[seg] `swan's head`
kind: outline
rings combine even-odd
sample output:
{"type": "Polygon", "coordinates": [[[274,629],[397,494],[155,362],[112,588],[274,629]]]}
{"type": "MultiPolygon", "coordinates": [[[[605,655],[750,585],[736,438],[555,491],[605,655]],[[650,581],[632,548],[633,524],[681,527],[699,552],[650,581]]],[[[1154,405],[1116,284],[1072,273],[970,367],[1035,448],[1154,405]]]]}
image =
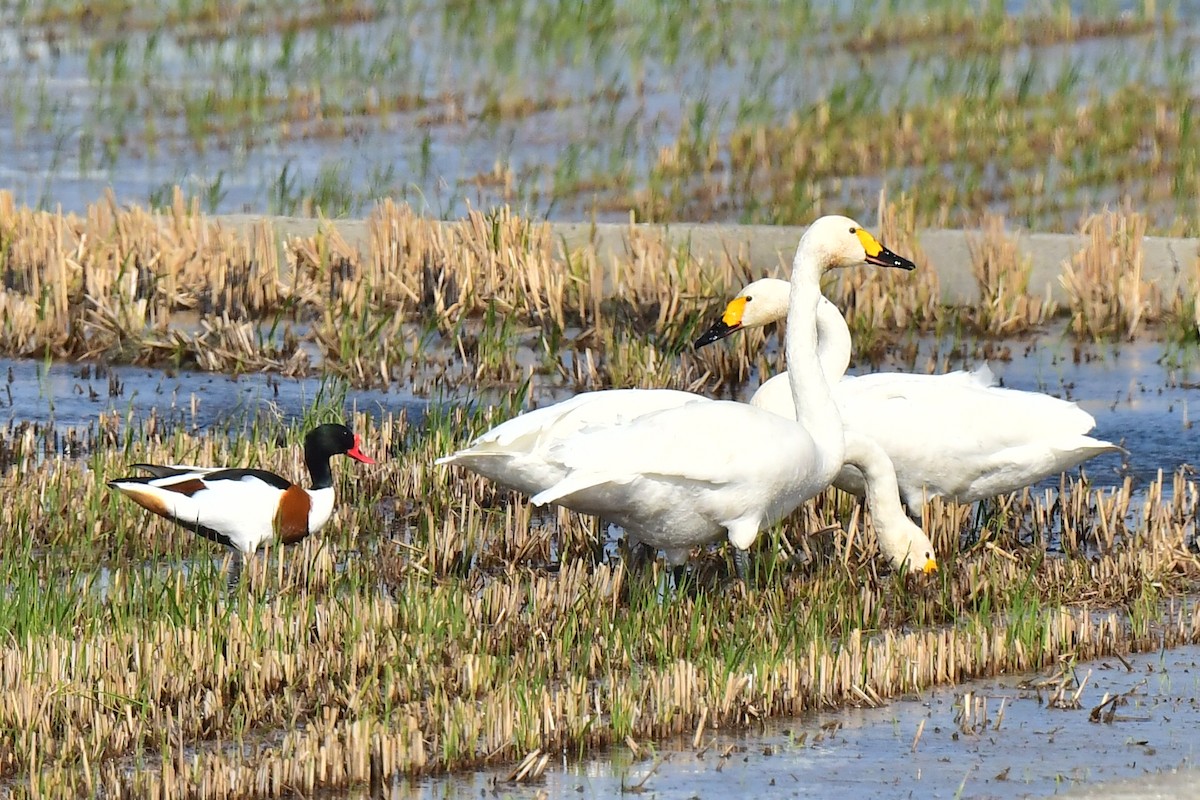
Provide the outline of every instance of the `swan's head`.
{"type": "Polygon", "coordinates": [[[886,248],[867,230],[853,219],[837,215],[822,216],[809,226],[802,238],[797,253],[797,264],[801,263],[802,259],[809,258],[822,270],[859,265],[865,263],[877,266],[910,270],[915,269],[915,264],[908,259],[898,255],[886,248]]]}
{"type": "Polygon", "coordinates": [[[880,546],[888,560],[897,568],[902,568],[910,573],[930,574],[937,571],[938,567],[931,541],[921,528],[913,524],[908,536],[899,541],[889,543],[881,537],[880,546]]]}
{"type": "Polygon", "coordinates": [[[739,330],[762,326],[787,318],[791,286],[788,281],[772,278],[766,278],[752,282],[742,289],[735,298],[728,303],[719,320],[694,342],[694,346],[698,348],[722,339],[739,330]]]}

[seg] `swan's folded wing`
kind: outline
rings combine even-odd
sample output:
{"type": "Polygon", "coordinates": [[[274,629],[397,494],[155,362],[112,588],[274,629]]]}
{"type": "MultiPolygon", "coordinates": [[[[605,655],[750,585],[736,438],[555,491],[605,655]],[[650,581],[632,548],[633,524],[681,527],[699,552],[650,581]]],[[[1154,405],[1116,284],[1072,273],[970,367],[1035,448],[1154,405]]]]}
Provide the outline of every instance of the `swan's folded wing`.
{"type": "Polygon", "coordinates": [[[583,393],[558,403],[524,413],[495,427],[476,438],[469,447],[437,460],[437,464],[451,463],[466,457],[528,453],[589,429],[628,422],[644,414],[693,402],[709,400],[699,395],[675,390],[620,389],[583,393]]]}
{"type": "Polygon", "coordinates": [[[626,424],[595,427],[564,440],[551,447],[547,457],[565,470],[564,479],[530,498],[538,506],[605,483],[621,484],[642,478],[683,483],[700,483],[717,486],[773,470],[772,452],[789,462],[800,456],[806,444],[811,447],[811,440],[799,425],[780,416],[739,403],[710,400],[646,414],[626,424]],[[771,442],[770,450],[761,447],[761,442],[771,442]]]}

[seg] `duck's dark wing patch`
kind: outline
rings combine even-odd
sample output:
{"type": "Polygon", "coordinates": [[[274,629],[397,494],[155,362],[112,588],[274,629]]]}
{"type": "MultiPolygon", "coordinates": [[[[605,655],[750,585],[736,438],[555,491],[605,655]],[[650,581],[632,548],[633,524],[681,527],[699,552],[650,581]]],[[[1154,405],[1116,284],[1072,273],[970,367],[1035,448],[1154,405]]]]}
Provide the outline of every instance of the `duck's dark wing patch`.
{"type": "Polygon", "coordinates": [[[159,465],[144,463],[130,464],[130,468],[144,471],[153,478],[163,478],[186,474],[196,471],[195,470],[164,465],[159,465]]]}
{"type": "Polygon", "coordinates": [[[211,528],[194,521],[189,522],[176,518],[175,521],[183,527],[206,539],[231,549],[237,549],[233,543],[230,537],[211,528]]]}
{"type": "Polygon", "coordinates": [[[293,483],[279,475],[265,470],[255,469],[224,469],[209,473],[203,477],[205,481],[210,482],[226,480],[233,481],[239,481],[249,478],[260,480],[282,491],[286,491],[293,487],[293,483]]]}
{"type": "Polygon", "coordinates": [[[293,544],[305,538],[309,532],[309,519],[312,503],[309,493],[299,486],[291,486],[281,496],[275,519],[275,527],[280,541],[285,544],[293,544]]]}
{"type": "Polygon", "coordinates": [[[190,497],[208,488],[203,480],[192,478],[174,483],[162,484],[158,484],[161,488],[190,497]]]}

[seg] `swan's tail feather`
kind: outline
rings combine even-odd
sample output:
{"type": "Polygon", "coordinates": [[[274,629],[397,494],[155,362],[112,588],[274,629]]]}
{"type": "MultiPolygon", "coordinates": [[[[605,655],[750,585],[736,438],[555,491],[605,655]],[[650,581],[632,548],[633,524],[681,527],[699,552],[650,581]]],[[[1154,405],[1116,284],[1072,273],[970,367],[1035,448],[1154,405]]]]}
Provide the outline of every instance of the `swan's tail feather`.
{"type": "Polygon", "coordinates": [[[579,472],[567,476],[553,485],[534,495],[530,499],[533,504],[539,506],[553,503],[578,492],[609,481],[610,477],[595,473],[587,473],[579,472]]]}
{"type": "Polygon", "coordinates": [[[1067,471],[1095,457],[1108,453],[1114,452],[1128,455],[1128,451],[1122,446],[1106,441],[1087,436],[1081,436],[1078,441],[1070,444],[1051,448],[1053,452],[1059,454],[1063,463],[1060,471],[1067,471]]]}

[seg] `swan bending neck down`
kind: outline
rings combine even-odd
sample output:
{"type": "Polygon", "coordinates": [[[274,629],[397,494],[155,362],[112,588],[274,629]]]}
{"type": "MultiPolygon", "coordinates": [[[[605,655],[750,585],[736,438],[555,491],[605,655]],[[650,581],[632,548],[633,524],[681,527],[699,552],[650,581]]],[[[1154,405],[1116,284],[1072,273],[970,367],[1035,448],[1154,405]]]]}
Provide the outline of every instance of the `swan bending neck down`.
{"type": "Polygon", "coordinates": [[[593,426],[552,445],[547,455],[564,473],[562,479],[532,496],[534,504],[554,503],[619,524],[631,539],[665,551],[671,563],[683,564],[693,547],[729,538],[740,577],[747,577],[748,549],[764,526],[773,524],[827,486],[841,467],[845,452],[842,423],[817,359],[816,309],[824,270],[864,263],[912,269],[914,264],[886,249],[857,223],[845,217],[822,217],[809,227],[796,251],[789,297],[787,347],[791,394],[796,412],[791,420],[749,405],[727,401],[695,402],[642,415],[628,422],[593,426]]]}
{"type": "Polygon", "coordinates": [[[848,429],[845,434],[845,463],[856,467],[864,478],[865,499],[872,516],[880,550],[890,563],[902,569],[931,573],[938,569],[931,541],[925,532],[909,518],[901,504],[895,470],[883,449],[870,438],[848,429]]]}
{"type": "MultiPolygon", "coordinates": [[[[972,371],[930,375],[889,372],[842,378],[850,358],[851,340],[845,320],[834,305],[825,300],[817,308],[818,351],[823,370],[847,431],[859,431],[874,440],[893,462],[902,500],[915,517],[920,517],[925,498],[937,496],[968,503],[1017,490],[1070,469],[1095,456],[1121,450],[1120,446],[1086,435],[1095,427],[1095,419],[1074,403],[1040,393],[999,387],[986,364],[972,371]]],[[[763,279],[749,284],[728,305],[720,320],[696,341],[696,347],[706,345],[740,330],[765,325],[786,317],[789,283],[778,279],[763,279]]],[[[788,378],[782,372],[763,383],[753,396],[750,404],[787,416],[794,413],[788,378]]],[[[840,471],[833,485],[862,497],[868,490],[859,471],[848,465],[840,471]]]]}

